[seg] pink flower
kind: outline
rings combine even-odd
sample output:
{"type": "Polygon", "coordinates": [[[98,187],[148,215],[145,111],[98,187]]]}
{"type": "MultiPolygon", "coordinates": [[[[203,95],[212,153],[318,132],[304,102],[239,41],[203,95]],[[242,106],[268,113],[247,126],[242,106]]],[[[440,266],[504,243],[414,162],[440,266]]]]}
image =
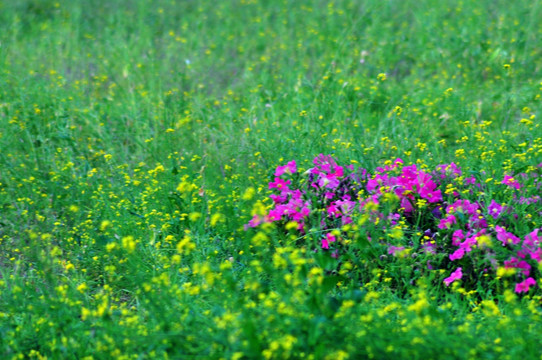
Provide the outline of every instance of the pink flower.
{"type": "Polygon", "coordinates": [[[269,184],[269,189],[271,189],[275,188],[278,190],[283,191],[287,191],[289,190],[288,185],[292,182],[289,180],[284,180],[279,177],[275,177],[275,181],[270,183],[269,184]]]}
{"type": "Polygon", "coordinates": [[[263,222],[263,217],[262,217],[258,215],[254,215],[252,219],[249,221],[248,226],[253,228],[258,226],[259,225],[263,222]]]}
{"type": "Polygon", "coordinates": [[[367,183],[367,189],[369,192],[373,192],[382,184],[387,184],[387,182],[388,176],[384,174],[385,175],[376,175],[374,179],[369,179],[367,183]]]}
{"type": "Polygon", "coordinates": [[[540,262],[542,259],[542,250],[540,246],[542,242],[542,236],[538,234],[540,229],[536,229],[530,233],[531,234],[526,235],[523,244],[522,251],[529,254],[533,260],[540,262]]]}
{"type": "Polygon", "coordinates": [[[507,245],[508,244],[518,244],[521,240],[513,234],[509,232],[508,232],[503,228],[499,226],[495,226],[495,229],[497,233],[497,239],[502,242],[503,246],[507,245]]]}
{"type": "Polygon", "coordinates": [[[448,286],[453,282],[461,279],[463,275],[462,272],[462,268],[460,267],[458,267],[448,278],[444,279],[444,282],[447,287],[448,286]]]}
{"type": "Polygon", "coordinates": [[[425,187],[420,190],[420,196],[425,199],[428,200],[429,203],[433,203],[437,202],[442,201],[442,195],[441,190],[433,190],[435,191],[428,190],[427,191],[425,187]]]}
{"type": "Polygon", "coordinates": [[[413,212],[414,208],[411,202],[405,197],[406,198],[402,198],[401,201],[400,206],[406,210],[403,210],[407,213],[413,212]]]}
{"type": "Polygon", "coordinates": [[[536,285],[536,281],[531,277],[530,277],[521,282],[517,284],[516,283],[515,292],[518,293],[525,292],[525,293],[529,291],[530,287],[530,286],[534,286],[536,285]]]}
{"type": "Polygon", "coordinates": [[[455,260],[461,259],[465,254],[466,253],[471,252],[472,248],[472,246],[476,245],[476,236],[478,236],[478,234],[477,234],[467,238],[466,240],[459,244],[459,249],[458,249],[451,255],[450,256],[450,260],[454,261],[455,260]]]}
{"type": "Polygon", "coordinates": [[[465,178],[464,181],[465,184],[472,185],[476,184],[476,178],[473,176],[472,176],[465,178]]]}
{"type": "Polygon", "coordinates": [[[394,246],[389,246],[388,250],[388,254],[395,256],[399,253],[403,251],[406,248],[403,246],[398,246],[400,247],[394,246]]]}
{"type": "Polygon", "coordinates": [[[335,196],[336,195],[332,192],[325,192],[324,196],[325,196],[326,199],[333,199],[335,196]]]}
{"type": "Polygon", "coordinates": [[[330,216],[334,216],[336,218],[341,217],[344,215],[348,215],[354,208],[356,203],[352,201],[348,200],[338,200],[333,202],[327,207],[327,211],[330,216]]]}
{"type": "Polygon", "coordinates": [[[515,180],[512,176],[506,175],[505,175],[503,180],[502,183],[503,184],[507,185],[514,188],[518,190],[522,187],[520,183],[515,180]]]}
{"type": "Polygon", "coordinates": [[[339,179],[343,177],[344,173],[344,169],[342,166],[338,166],[334,160],[331,156],[327,155],[319,154],[313,161],[316,167],[309,169],[309,173],[317,176],[317,181],[311,184],[312,187],[320,188],[335,189],[340,183],[339,179]]]}
{"type": "Polygon", "coordinates": [[[328,214],[333,216],[336,218],[338,218],[341,214],[341,213],[336,203],[334,202],[327,207],[327,210],[328,214]]]}
{"type": "Polygon", "coordinates": [[[522,273],[526,276],[529,276],[530,274],[531,267],[527,262],[523,260],[519,260],[519,259],[515,257],[511,257],[510,260],[508,260],[504,261],[504,267],[507,268],[513,268],[522,269],[522,273]]]}
{"type": "Polygon", "coordinates": [[[336,237],[332,234],[331,233],[327,233],[325,237],[321,240],[322,244],[323,245],[321,245],[323,249],[329,249],[329,244],[330,242],[334,242],[336,241],[336,237]]]}
{"type": "Polygon", "coordinates": [[[505,208],[494,200],[493,199],[488,207],[488,211],[489,215],[496,219],[499,217],[504,209],[505,208]]]}
{"type": "Polygon", "coordinates": [[[338,186],[340,182],[338,178],[336,177],[334,173],[332,174],[326,174],[322,173],[319,175],[318,186],[321,188],[325,187],[330,189],[334,189],[338,186]]]}
{"type": "Polygon", "coordinates": [[[532,231],[532,232],[525,236],[525,244],[531,246],[540,246],[540,245],[542,242],[542,235],[538,235],[538,233],[540,229],[536,229],[532,231]]]}
{"type": "Polygon", "coordinates": [[[442,200],[442,195],[440,190],[435,190],[437,186],[433,181],[430,175],[421,171],[419,171],[416,176],[413,180],[411,184],[417,188],[419,193],[421,197],[427,200],[431,203],[434,203],[442,200]]]}
{"type": "Polygon", "coordinates": [[[476,203],[472,203],[468,200],[464,199],[466,200],[458,200],[456,201],[452,204],[447,206],[447,210],[446,208],[447,213],[449,213],[453,211],[458,212],[460,212],[474,216],[478,216],[477,210],[479,209],[479,205],[476,203]]]}
{"type": "Polygon", "coordinates": [[[287,194],[281,195],[279,195],[271,194],[270,197],[274,202],[276,204],[280,204],[284,203],[287,199],[287,194]]]}
{"type": "Polygon", "coordinates": [[[461,169],[453,162],[449,164],[442,164],[437,166],[437,171],[441,172],[441,177],[444,178],[448,175],[449,176],[453,178],[455,178],[462,175],[461,169]]]}
{"type": "Polygon", "coordinates": [[[538,262],[540,262],[542,259],[542,250],[541,248],[537,248],[537,249],[533,251],[529,251],[529,253],[532,259],[538,262]]]}
{"type": "Polygon", "coordinates": [[[461,240],[465,239],[465,236],[462,230],[458,229],[460,230],[455,230],[452,236],[452,245],[457,246],[458,246],[461,244],[461,240]]]}
{"type": "Polygon", "coordinates": [[[297,172],[297,168],[295,160],[293,160],[287,163],[287,165],[279,166],[278,166],[275,172],[275,176],[279,177],[285,173],[287,173],[292,174],[297,172]]]}
{"type": "Polygon", "coordinates": [[[457,249],[454,253],[449,256],[450,260],[453,261],[459,259],[460,259],[464,256],[465,252],[465,249],[461,247],[462,248],[457,249]]]}
{"type": "Polygon", "coordinates": [[[279,221],[281,220],[283,215],[287,213],[287,209],[286,206],[282,205],[280,205],[275,208],[275,209],[270,210],[268,214],[268,218],[270,222],[279,221]]]}
{"type": "Polygon", "coordinates": [[[444,218],[440,220],[438,227],[440,229],[449,229],[453,224],[457,223],[457,220],[455,216],[453,215],[449,215],[444,218]]]}

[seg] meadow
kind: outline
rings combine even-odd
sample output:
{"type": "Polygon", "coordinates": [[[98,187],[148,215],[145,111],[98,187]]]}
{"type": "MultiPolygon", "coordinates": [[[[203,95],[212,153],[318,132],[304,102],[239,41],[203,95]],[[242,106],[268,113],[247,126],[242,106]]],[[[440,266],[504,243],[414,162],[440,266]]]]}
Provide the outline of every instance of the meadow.
{"type": "Polygon", "coordinates": [[[0,358],[5,359],[427,359],[542,359],[542,202],[540,198],[542,183],[542,1],[485,0],[192,1],[146,0],[0,0],[0,358]]]}

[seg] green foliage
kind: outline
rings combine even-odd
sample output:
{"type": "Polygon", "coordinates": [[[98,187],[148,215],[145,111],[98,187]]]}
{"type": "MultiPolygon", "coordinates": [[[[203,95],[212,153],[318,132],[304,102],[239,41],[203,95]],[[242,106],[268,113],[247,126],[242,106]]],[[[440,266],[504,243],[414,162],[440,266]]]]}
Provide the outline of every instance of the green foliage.
{"type": "MultiPolygon", "coordinates": [[[[339,161],[373,169],[399,157],[424,169],[452,161],[488,186],[471,195],[475,201],[503,200],[511,197],[497,188],[504,174],[531,173],[542,160],[542,131],[539,125],[542,92],[541,1],[367,1],[305,2],[241,0],[237,1],[53,1],[0,1],[0,352],[0,358],[99,358],[330,358],[541,358],[538,337],[542,325],[539,290],[520,296],[510,292],[505,275],[494,284],[495,291],[438,286],[440,275],[421,271],[412,257],[379,259],[353,230],[350,239],[361,243],[340,265],[303,244],[308,238],[284,232],[270,224],[246,232],[243,228],[255,214],[263,214],[270,206],[268,186],[276,166],[296,158],[301,173],[312,166],[311,161],[319,153],[332,154],[339,161]]],[[[540,202],[520,207],[511,231],[523,234],[540,226],[540,202]]]]}

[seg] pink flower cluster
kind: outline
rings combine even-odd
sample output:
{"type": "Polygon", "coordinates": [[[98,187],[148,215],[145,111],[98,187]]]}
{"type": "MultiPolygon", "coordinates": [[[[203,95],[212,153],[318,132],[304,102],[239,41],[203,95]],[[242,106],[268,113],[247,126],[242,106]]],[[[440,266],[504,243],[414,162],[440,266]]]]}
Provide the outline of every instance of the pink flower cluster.
{"type": "MultiPolygon", "coordinates": [[[[269,185],[273,206],[265,216],[256,215],[247,226],[255,227],[265,222],[287,223],[295,220],[299,234],[306,234],[307,229],[320,229],[322,235],[317,246],[322,251],[331,251],[332,257],[338,257],[344,243],[343,234],[334,230],[353,222],[357,216],[366,215],[380,231],[379,235],[366,233],[367,240],[384,246],[388,255],[399,256],[408,247],[431,258],[427,260],[429,270],[441,268],[456,269],[443,281],[446,286],[457,280],[467,281],[483,268],[475,269],[477,261],[489,261],[489,269],[484,266],[483,271],[496,271],[500,264],[506,268],[518,269],[515,292],[526,292],[536,284],[537,265],[542,259],[542,236],[537,228],[522,239],[508,229],[518,217],[513,206],[501,204],[494,199],[482,200],[476,196],[485,185],[472,176],[465,177],[462,170],[454,163],[438,165],[432,173],[420,168],[415,164],[407,165],[400,159],[378,168],[371,174],[364,169],[338,165],[331,156],[319,154],[313,161],[313,166],[301,175],[294,160],[277,168],[269,185]],[[407,235],[385,237],[386,233],[400,222],[410,226],[410,233],[421,232],[432,241],[418,241],[407,235]],[[395,206],[386,210],[378,207],[391,196],[398,200],[395,206]],[[500,247],[491,245],[491,238],[496,238],[500,247]],[[435,258],[441,259],[440,266],[435,264],[435,258]]],[[[525,186],[509,175],[505,175],[501,184],[515,190],[509,203],[527,206],[540,201],[540,196],[523,197],[525,186]]]]}
{"type": "Polygon", "coordinates": [[[274,208],[270,210],[266,216],[255,215],[249,223],[249,227],[255,227],[264,222],[273,222],[287,219],[299,222],[299,230],[303,230],[304,220],[311,212],[309,202],[303,199],[303,192],[299,189],[290,189],[291,180],[285,180],[280,177],[284,174],[288,174],[292,175],[297,173],[296,161],[292,161],[284,166],[280,166],[276,169],[274,181],[269,183],[269,189],[273,189],[278,193],[270,195],[274,203],[274,208]]]}
{"type": "Polygon", "coordinates": [[[444,282],[447,287],[448,286],[453,282],[461,279],[463,275],[461,266],[460,268],[459,266],[448,278],[444,279],[444,282]]]}
{"type": "Polygon", "coordinates": [[[391,166],[387,166],[383,168],[377,168],[377,171],[373,178],[369,179],[367,183],[367,190],[371,193],[377,193],[383,187],[389,187],[398,196],[401,201],[401,207],[408,213],[414,210],[413,203],[417,197],[427,200],[430,203],[436,203],[442,201],[442,193],[433,179],[431,175],[417,168],[415,164],[402,167],[399,174],[395,176],[391,175],[394,170],[398,170],[403,164],[402,159],[397,159],[391,166]]]}

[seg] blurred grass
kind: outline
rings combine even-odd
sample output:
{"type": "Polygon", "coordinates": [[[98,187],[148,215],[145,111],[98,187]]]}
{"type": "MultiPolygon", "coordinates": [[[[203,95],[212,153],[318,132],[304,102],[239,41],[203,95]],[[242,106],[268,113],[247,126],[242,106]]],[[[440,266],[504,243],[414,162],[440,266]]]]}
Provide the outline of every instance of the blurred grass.
{"type": "MultiPolygon", "coordinates": [[[[109,150],[119,157],[119,161],[158,160],[173,149],[189,154],[205,154],[209,171],[216,175],[217,168],[235,156],[246,165],[258,150],[268,162],[275,163],[280,155],[286,158],[328,151],[333,139],[352,144],[351,148],[336,147],[337,156],[362,155],[360,148],[376,146],[374,152],[385,157],[379,139],[386,135],[403,150],[410,150],[420,141],[432,145],[444,138],[451,146],[438,157],[449,156],[456,140],[469,133],[458,123],[493,121],[492,133],[515,128],[524,107],[534,108],[540,76],[538,37],[540,8],[538,1],[524,7],[505,2],[440,3],[438,8],[430,1],[402,2],[328,3],[224,2],[220,4],[184,2],[73,2],[23,1],[5,3],[2,18],[2,77],[4,122],[20,112],[33,114],[33,106],[44,112],[29,124],[20,147],[26,148],[38,140],[46,145],[35,151],[46,154],[58,144],[71,147],[72,151],[109,150]],[[404,109],[401,116],[387,116],[397,105],[404,109]],[[176,134],[164,136],[165,129],[179,127],[176,134]],[[387,81],[376,80],[379,73],[387,74],[387,81]],[[448,88],[454,89],[450,98],[443,95],[448,88]],[[413,135],[411,127],[422,124],[413,135]],[[307,116],[299,118],[300,111],[307,111],[307,116]],[[154,137],[155,143],[143,142],[154,137]]],[[[12,148],[11,136],[4,136],[4,148],[12,148]]]]}

